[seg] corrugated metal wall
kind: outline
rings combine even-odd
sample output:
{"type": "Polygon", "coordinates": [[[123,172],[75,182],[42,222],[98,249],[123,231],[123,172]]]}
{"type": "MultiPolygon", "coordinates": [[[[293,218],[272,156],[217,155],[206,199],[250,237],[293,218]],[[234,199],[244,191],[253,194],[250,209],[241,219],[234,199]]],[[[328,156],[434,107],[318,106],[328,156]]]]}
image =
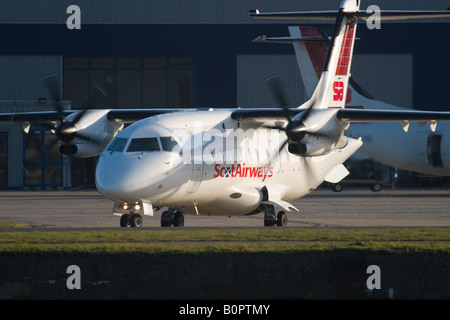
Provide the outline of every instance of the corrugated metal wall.
{"type": "MultiPolygon", "coordinates": [[[[307,98],[296,60],[294,55],[239,55],[237,59],[237,105],[243,107],[279,107],[274,99],[273,93],[269,89],[264,80],[270,75],[278,74],[284,86],[290,107],[296,107],[302,104],[307,98]]],[[[413,80],[412,63],[412,55],[400,54],[378,55],[355,55],[352,64],[351,72],[355,80],[375,98],[380,101],[407,108],[412,108],[412,97],[413,80]]]]}
{"type": "Polygon", "coordinates": [[[400,107],[411,108],[413,105],[413,57],[409,54],[373,54],[368,55],[355,55],[352,64],[351,71],[353,78],[377,100],[392,104],[400,107]]]}
{"type": "Polygon", "coordinates": [[[10,101],[19,100],[36,101],[41,97],[49,97],[48,89],[42,79],[46,75],[53,73],[55,74],[60,84],[60,96],[62,91],[62,56],[27,56],[0,56],[0,100],[6,100],[10,101]]]}
{"type": "MultiPolygon", "coordinates": [[[[0,112],[13,112],[40,111],[55,110],[52,106],[38,103],[38,99],[42,97],[50,99],[51,96],[47,88],[42,79],[46,75],[54,73],[61,84],[62,78],[62,56],[0,56],[0,112]]],[[[8,183],[9,187],[15,188],[23,186],[24,172],[23,164],[24,146],[22,126],[18,125],[0,124],[0,131],[8,131],[8,183]]],[[[71,169],[67,167],[64,174],[71,169]]]]}
{"type": "Polygon", "coordinates": [[[270,107],[277,108],[281,107],[275,99],[274,94],[264,80],[271,75],[277,74],[283,86],[290,107],[296,107],[302,104],[306,100],[305,95],[305,90],[297,64],[296,59],[294,55],[238,55],[237,60],[237,106],[242,107],[270,107]]]}
{"type": "MultiPolygon", "coordinates": [[[[81,23],[124,23],[128,24],[157,23],[254,23],[248,16],[248,11],[252,9],[259,9],[263,12],[276,11],[325,10],[336,9],[341,1],[335,0],[310,1],[288,0],[279,1],[267,0],[155,0],[150,1],[136,0],[117,0],[103,1],[81,0],[74,1],[70,0],[1,0],[0,5],[0,22],[5,23],[56,23],[65,24],[69,16],[66,12],[67,7],[74,4],[78,5],[81,10],[81,23]]],[[[387,0],[376,0],[366,1],[362,0],[361,9],[365,9],[370,5],[377,5],[383,9],[400,9],[407,10],[418,9],[429,10],[446,9],[449,4],[447,0],[410,1],[406,0],[393,1],[387,0]]],[[[273,21],[266,21],[263,23],[277,23],[273,21]]]]}

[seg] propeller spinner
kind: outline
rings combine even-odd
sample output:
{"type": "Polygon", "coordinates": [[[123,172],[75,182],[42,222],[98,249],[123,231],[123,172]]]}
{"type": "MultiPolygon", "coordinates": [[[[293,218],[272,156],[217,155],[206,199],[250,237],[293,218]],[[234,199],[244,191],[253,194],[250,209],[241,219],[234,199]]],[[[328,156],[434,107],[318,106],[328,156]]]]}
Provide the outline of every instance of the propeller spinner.
{"type": "Polygon", "coordinates": [[[279,152],[289,143],[288,150],[291,153],[300,155],[306,153],[306,145],[300,142],[308,135],[323,136],[322,134],[308,131],[304,123],[309,116],[313,108],[313,103],[300,115],[302,116],[298,119],[292,119],[285,94],[279,79],[278,75],[272,75],[265,80],[271,89],[278,103],[284,111],[288,123],[285,127],[277,126],[266,126],[267,128],[280,130],[285,132],[287,138],[280,147],[279,152]]]}

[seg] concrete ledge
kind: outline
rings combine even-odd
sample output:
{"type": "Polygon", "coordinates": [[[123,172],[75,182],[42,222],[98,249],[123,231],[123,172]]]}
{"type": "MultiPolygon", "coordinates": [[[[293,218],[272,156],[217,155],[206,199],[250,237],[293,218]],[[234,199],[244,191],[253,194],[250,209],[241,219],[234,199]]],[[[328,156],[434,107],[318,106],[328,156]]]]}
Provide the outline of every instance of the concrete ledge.
{"type": "Polygon", "coordinates": [[[0,254],[0,299],[262,299],[450,299],[450,255],[396,254],[365,255],[348,253],[339,254],[313,253],[306,254],[294,253],[255,253],[225,254],[150,254],[72,254],[68,255],[54,254],[0,254]],[[380,279],[381,289],[368,290],[366,281],[372,275],[366,271],[369,265],[376,265],[380,267],[380,279]],[[77,265],[80,269],[79,277],[81,289],[68,289],[67,282],[72,273],[66,273],[69,265],[77,265]]]}

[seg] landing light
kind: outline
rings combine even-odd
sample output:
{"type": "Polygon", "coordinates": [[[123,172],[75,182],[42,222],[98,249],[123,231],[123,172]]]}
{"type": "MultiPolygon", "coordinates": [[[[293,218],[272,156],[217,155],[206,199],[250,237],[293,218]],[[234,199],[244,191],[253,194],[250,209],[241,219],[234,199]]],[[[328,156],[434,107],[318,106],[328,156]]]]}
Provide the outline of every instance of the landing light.
{"type": "Polygon", "coordinates": [[[123,204],[123,209],[126,210],[128,209],[128,204],[126,203],[123,204]]]}
{"type": "Polygon", "coordinates": [[[141,209],[140,205],[136,203],[134,207],[134,209],[135,211],[139,211],[141,209]]]}

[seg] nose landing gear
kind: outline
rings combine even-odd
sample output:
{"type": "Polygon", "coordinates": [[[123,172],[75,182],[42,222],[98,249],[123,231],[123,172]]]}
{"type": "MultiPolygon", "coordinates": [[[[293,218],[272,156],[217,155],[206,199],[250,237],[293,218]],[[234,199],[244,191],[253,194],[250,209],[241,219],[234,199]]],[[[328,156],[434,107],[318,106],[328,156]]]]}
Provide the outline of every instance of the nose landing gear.
{"type": "Polygon", "coordinates": [[[120,222],[120,226],[123,227],[141,227],[142,225],[142,219],[141,215],[136,213],[131,213],[133,214],[123,214],[121,217],[120,222]]]}

